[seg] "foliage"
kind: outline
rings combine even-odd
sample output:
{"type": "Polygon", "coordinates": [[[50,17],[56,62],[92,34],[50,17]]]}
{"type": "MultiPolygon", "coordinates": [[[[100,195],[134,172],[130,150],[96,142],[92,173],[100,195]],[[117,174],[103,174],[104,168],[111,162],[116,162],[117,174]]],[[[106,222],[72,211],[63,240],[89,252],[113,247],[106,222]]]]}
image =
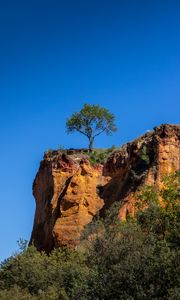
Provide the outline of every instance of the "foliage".
{"type": "Polygon", "coordinates": [[[89,153],[89,156],[90,162],[92,165],[97,164],[104,164],[110,154],[116,149],[114,145],[110,148],[106,149],[97,149],[89,153]]]}
{"type": "Polygon", "coordinates": [[[27,250],[28,246],[28,241],[23,239],[24,238],[20,238],[17,242],[19,248],[21,252],[25,252],[27,250]]]}
{"type": "Polygon", "coordinates": [[[143,161],[147,164],[149,164],[150,160],[147,152],[147,147],[148,146],[144,145],[142,147],[140,156],[143,161]]]}
{"type": "Polygon", "coordinates": [[[27,248],[24,241],[20,240],[21,252],[5,260],[0,267],[0,299],[5,300],[9,299],[20,300],[65,300],[72,299],[89,300],[140,299],[163,299],[174,300],[179,299],[180,274],[179,225],[179,182],[179,172],[165,177],[163,187],[160,192],[164,206],[159,205],[157,199],[157,191],[152,187],[144,187],[140,194],[141,205],[135,219],[130,218],[126,221],[120,222],[117,217],[120,203],[113,205],[103,218],[98,218],[86,228],[86,238],[90,238],[88,243],[83,240],[82,244],[75,250],[64,248],[55,250],[48,256],[43,252],[39,252],[32,246],[27,248]]]}
{"type": "Polygon", "coordinates": [[[103,235],[98,237],[94,244],[89,256],[89,263],[97,267],[98,273],[96,293],[97,299],[168,299],[169,290],[178,288],[178,276],[179,272],[177,262],[179,258],[179,251],[171,251],[165,241],[158,241],[155,236],[151,234],[147,235],[141,231],[141,227],[130,223],[112,228],[103,235]]]}
{"type": "Polygon", "coordinates": [[[179,299],[180,270],[179,229],[179,187],[179,172],[164,179],[164,187],[160,193],[166,197],[161,199],[169,205],[164,207],[159,206],[157,192],[153,187],[146,186],[141,192],[140,199],[142,203],[137,214],[137,219],[130,219],[125,222],[115,222],[117,215],[117,204],[106,217],[102,227],[100,220],[94,228],[97,238],[90,244],[89,257],[89,264],[96,267],[98,271],[96,294],[96,299],[179,299]]]}
{"type": "Polygon", "coordinates": [[[16,300],[36,300],[37,298],[33,296],[26,290],[24,290],[19,287],[15,285],[9,289],[0,290],[0,299],[3,300],[11,300],[9,299],[16,300]]]}
{"type": "Polygon", "coordinates": [[[165,239],[171,247],[180,247],[180,238],[179,234],[180,230],[180,177],[180,173],[179,171],[165,177],[163,180],[163,188],[158,192],[155,188],[154,186],[144,186],[141,190],[137,204],[138,209],[137,219],[146,230],[153,232],[160,237],[165,239]],[[158,193],[162,198],[162,203],[163,204],[159,205],[158,200],[158,193]],[[143,210],[144,206],[147,209],[143,210]]]}
{"type": "Polygon", "coordinates": [[[177,171],[173,174],[171,174],[165,177],[163,182],[164,184],[164,186],[161,191],[161,195],[166,205],[166,210],[179,210],[180,192],[180,171],[177,171]]]}
{"type": "Polygon", "coordinates": [[[88,294],[87,279],[89,280],[91,276],[91,270],[89,270],[84,262],[84,256],[78,252],[66,249],[58,249],[53,251],[49,257],[43,252],[39,252],[32,246],[23,253],[14,257],[11,257],[3,263],[2,262],[0,273],[0,289],[7,290],[14,287],[15,284],[23,290],[27,289],[32,295],[36,295],[40,299],[50,294],[55,294],[55,298],[51,298],[53,299],[77,299],[86,299],[86,294],[88,294]]]}
{"type": "Polygon", "coordinates": [[[68,119],[66,123],[67,133],[78,132],[84,135],[88,138],[89,142],[89,149],[91,152],[93,148],[93,144],[95,137],[96,137],[103,133],[105,133],[108,135],[117,130],[114,122],[115,118],[113,114],[109,112],[110,111],[104,108],[103,108],[98,105],[93,105],[85,104],[82,109],[78,112],[73,113],[71,117],[68,119]]]}
{"type": "Polygon", "coordinates": [[[144,185],[141,189],[137,197],[136,202],[136,207],[139,209],[143,209],[145,207],[149,206],[150,204],[154,204],[158,205],[158,193],[155,187],[156,186],[144,185]]]}

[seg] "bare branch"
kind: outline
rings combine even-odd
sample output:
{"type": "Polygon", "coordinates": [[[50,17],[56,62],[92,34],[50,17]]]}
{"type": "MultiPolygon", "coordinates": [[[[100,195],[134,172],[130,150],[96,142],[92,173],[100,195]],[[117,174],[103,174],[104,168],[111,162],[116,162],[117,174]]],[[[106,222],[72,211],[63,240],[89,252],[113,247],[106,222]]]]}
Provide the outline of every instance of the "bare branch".
{"type": "Polygon", "coordinates": [[[107,129],[105,127],[104,129],[92,137],[94,138],[102,133],[107,129]]]}
{"type": "Polygon", "coordinates": [[[89,138],[89,136],[85,133],[82,131],[78,129],[76,129],[76,130],[89,138]]]}

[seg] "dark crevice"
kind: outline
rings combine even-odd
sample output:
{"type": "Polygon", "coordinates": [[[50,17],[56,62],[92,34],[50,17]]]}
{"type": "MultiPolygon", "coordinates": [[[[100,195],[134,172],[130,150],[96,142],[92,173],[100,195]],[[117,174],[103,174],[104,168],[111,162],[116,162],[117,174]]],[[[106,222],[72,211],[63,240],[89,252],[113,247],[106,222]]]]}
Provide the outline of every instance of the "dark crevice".
{"type": "MultiPolygon", "coordinates": [[[[102,186],[97,186],[97,194],[104,200],[104,204],[103,208],[99,212],[100,217],[105,217],[105,211],[110,208],[113,203],[116,202],[122,203],[123,199],[127,198],[130,193],[136,192],[139,187],[143,184],[147,175],[148,170],[153,167],[155,160],[156,151],[154,146],[153,148],[153,142],[148,145],[143,145],[136,157],[135,161],[132,164],[130,169],[122,176],[116,176],[111,179],[106,185],[102,186]],[[143,147],[147,147],[146,151],[142,152],[143,147]]],[[[132,149],[127,149],[129,158],[134,156],[132,149]]],[[[126,165],[130,164],[130,158],[126,165]]]]}

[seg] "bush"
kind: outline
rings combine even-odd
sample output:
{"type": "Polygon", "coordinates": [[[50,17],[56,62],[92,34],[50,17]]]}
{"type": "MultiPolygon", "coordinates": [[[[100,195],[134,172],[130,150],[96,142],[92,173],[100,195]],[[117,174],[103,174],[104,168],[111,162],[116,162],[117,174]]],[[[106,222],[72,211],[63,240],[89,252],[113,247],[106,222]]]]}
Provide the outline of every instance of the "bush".
{"type": "Polygon", "coordinates": [[[106,149],[97,149],[89,153],[89,156],[90,162],[92,165],[99,164],[104,164],[106,161],[109,155],[116,149],[114,145],[110,148],[106,149]]]}
{"type": "Polygon", "coordinates": [[[133,299],[138,300],[149,299],[166,299],[173,300],[179,299],[180,274],[179,225],[179,183],[179,172],[165,178],[163,188],[160,192],[164,201],[164,207],[158,205],[156,192],[153,188],[145,187],[140,194],[140,199],[142,202],[142,206],[134,219],[130,218],[126,221],[120,222],[117,217],[120,203],[116,203],[106,214],[105,219],[99,218],[88,226],[86,236],[93,236],[88,243],[83,243],[76,250],[72,250],[65,248],[55,250],[48,256],[43,252],[39,252],[32,246],[27,248],[25,242],[21,239],[20,244],[21,252],[9,258],[2,263],[0,267],[0,299],[4,300],[8,299],[19,300],[96,300],[133,299]]]}
{"type": "Polygon", "coordinates": [[[0,290],[0,299],[3,300],[11,300],[9,299],[16,300],[36,300],[37,298],[33,296],[26,290],[24,290],[19,287],[15,285],[16,286],[14,286],[7,290],[8,289],[2,290],[0,290]]]}

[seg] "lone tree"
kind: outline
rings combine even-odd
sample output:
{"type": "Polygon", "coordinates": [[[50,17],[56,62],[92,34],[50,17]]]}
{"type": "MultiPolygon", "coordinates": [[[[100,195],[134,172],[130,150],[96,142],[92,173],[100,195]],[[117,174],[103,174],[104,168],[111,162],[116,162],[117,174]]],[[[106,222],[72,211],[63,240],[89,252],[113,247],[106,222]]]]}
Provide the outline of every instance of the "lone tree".
{"type": "Polygon", "coordinates": [[[113,114],[109,112],[110,111],[104,108],[103,108],[98,105],[93,105],[85,104],[82,109],[78,112],[73,113],[71,117],[68,119],[66,123],[67,133],[72,133],[76,131],[79,132],[87,137],[89,141],[89,151],[93,151],[93,145],[95,137],[99,136],[100,134],[105,133],[108,135],[111,135],[111,133],[117,130],[117,129],[114,122],[115,118],[113,114]]]}

